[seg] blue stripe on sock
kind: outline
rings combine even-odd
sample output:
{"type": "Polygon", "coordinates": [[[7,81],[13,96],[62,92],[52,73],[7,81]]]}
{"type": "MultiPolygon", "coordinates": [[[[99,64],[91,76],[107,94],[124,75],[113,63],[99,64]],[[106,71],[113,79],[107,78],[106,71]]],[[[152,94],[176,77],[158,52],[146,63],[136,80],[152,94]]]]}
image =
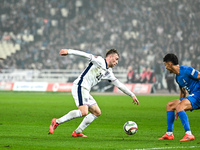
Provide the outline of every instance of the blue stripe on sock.
{"type": "Polygon", "coordinates": [[[179,112],[178,113],[179,117],[181,120],[183,126],[185,130],[185,132],[190,131],[192,131],[190,129],[189,120],[187,115],[185,111],[181,111],[179,112]]]}
{"type": "Polygon", "coordinates": [[[173,132],[173,127],[175,118],[175,114],[174,111],[167,111],[167,132],[173,132]]]}

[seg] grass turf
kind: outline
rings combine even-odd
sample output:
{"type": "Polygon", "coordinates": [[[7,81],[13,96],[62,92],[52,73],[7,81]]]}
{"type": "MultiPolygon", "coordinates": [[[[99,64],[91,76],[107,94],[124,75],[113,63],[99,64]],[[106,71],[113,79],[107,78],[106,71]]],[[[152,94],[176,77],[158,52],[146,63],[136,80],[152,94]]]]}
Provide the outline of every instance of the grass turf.
{"type": "Polygon", "coordinates": [[[75,138],[71,136],[72,131],[79,125],[83,118],[78,118],[65,123],[58,127],[55,131],[53,135],[48,135],[50,122],[53,117],[58,118],[64,115],[71,110],[76,109],[74,101],[71,94],[61,93],[41,92],[0,92],[0,149],[13,149],[15,150],[30,149],[38,150],[45,149],[49,150],[54,149],[71,149],[75,150],[82,149],[142,149],[146,150],[149,149],[179,149],[183,148],[188,149],[200,149],[199,117],[200,113],[199,111],[187,112],[189,118],[192,131],[196,138],[194,141],[184,142],[178,141],[184,137],[184,130],[179,118],[176,122],[175,120],[174,131],[175,140],[171,141],[158,141],[157,139],[161,137],[166,131],[166,109],[165,109],[167,102],[178,98],[178,96],[137,96],[140,102],[139,106],[132,104],[131,98],[125,95],[94,95],[93,97],[97,100],[98,104],[103,114],[86,128],[83,133],[87,135],[87,138],[75,138]],[[138,125],[138,132],[134,135],[126,135],[123,130],[124,123],[130,120],[135,121],[138,125]]]}

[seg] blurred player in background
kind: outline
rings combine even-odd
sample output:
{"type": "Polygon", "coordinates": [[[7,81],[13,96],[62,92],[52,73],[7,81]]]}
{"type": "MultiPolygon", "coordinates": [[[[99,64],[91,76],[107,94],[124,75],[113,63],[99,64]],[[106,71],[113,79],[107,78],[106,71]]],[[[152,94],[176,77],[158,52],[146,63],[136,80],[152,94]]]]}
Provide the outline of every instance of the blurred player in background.
{"type": "Polygon", "coordinates": [[[134,83],[135,81],[135,73],[132,67],[133,66],[128,66],[127,79],[126,83],[134,83]]]}
{"type": "Polygon", "coordinates": [[[191,131],[189,122],[188,117],[185,111],[189,111],[188,110],[192,111],[200,108],[200,72],[191,67],[183,66],[179,66],[177,56],[174,54],[168,53],[163,59],[163,61],[167,70],[171,73],[174,73],[176,76],[176,81],[178,84],[180,88],[180,99],[174,100],[169,102],[166,107],[167,111],[167,130],[166,134],[162,137],[157,140],[172,140],[174,139],[173,132],[173,128],[175,118],[177,120],[179,116],[183,126],[185,130],[185,136],[179,141],[187,141],[194,140],[195,138],[191,131]],[[187,97],[186,95],[188,91],[189,95],[187,97]],[[176,110],[176,115],[175,113],[176,110]]]}
{"type": "Polygon", "coordinates": [[[174,81],[175,77],[175,74],[173,74],[168,71],[167,70],[165,77],[167,85],[167,88],[170,94],[174,89],[174,92],[177,93],[176,85],[174,81]]]}
{"type": "Polygon", "coordinates": [[[75,101],[76,105],[78,108],[77,110],[73,110],[69,112],[65,115],[58,119],[54,118],[52,119],[51,124],[49,128],[50,130],[50,134],[53,134],[54,130],[61,124],[72,119],[74,119],[79,117],[86,116],[85,117],[81,123],[75,131],[73,131],[72,136],[75,137],[88,137],[81,132],[92,122],[99,116],[101,115],[101,111],[95,100],[90,94],[91,87],[95,85],[103,79],[107,80],[116,86],[122,91],[126,94],[130,96],[135,104],[139,105],[139,102],[134,93],[133,93],[123,84],[115,77],[112,71],[113,67],[118,64],[119,55],[116,49],[111,49],[106,53],[106,57],[105,59],[100,56],[96,56],[81,51],[69,49],[62,49],[59,54],[63,56],[68,55],[74,55],[78,56],[83,57],[90,61],[90,63],[89,64],[76,80],[74,81],[72,89],[72,94],[75,101]]]}

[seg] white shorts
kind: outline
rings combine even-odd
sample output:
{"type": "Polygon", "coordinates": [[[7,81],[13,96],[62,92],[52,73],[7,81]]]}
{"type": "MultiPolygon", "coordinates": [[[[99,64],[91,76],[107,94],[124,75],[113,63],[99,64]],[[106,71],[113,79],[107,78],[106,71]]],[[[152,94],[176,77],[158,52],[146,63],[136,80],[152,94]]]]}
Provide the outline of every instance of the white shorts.
{"type": "Polygon", "coordinates": [[[84,105],[88,105],[90,107],[96,104],[97,104],[94,98],[90,95],[89,91],[85,89],[85,88],[75,84],[73,84],[72,89],[72,95],[75,101],[77,107],[84,105]]]}

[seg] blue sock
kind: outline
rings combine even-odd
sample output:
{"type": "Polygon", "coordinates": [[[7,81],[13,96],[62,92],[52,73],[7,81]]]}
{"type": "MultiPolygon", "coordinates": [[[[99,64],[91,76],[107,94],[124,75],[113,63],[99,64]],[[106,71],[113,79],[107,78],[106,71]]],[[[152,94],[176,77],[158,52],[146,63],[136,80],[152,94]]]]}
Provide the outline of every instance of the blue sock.
{"type": "Polygon", "coordinates": [[[183,126],[185,130],[185,132],[190,131],[190,129],[189,120],[187,115],[185,111],[180,111],[178,114],[181,120],[183,126]]]}
{"type": "Polygon", "coordinates": [[[175,114],[174,111],[167,111],[167,132],[173,132],[173,127],[175,118],[175,114]]]}

